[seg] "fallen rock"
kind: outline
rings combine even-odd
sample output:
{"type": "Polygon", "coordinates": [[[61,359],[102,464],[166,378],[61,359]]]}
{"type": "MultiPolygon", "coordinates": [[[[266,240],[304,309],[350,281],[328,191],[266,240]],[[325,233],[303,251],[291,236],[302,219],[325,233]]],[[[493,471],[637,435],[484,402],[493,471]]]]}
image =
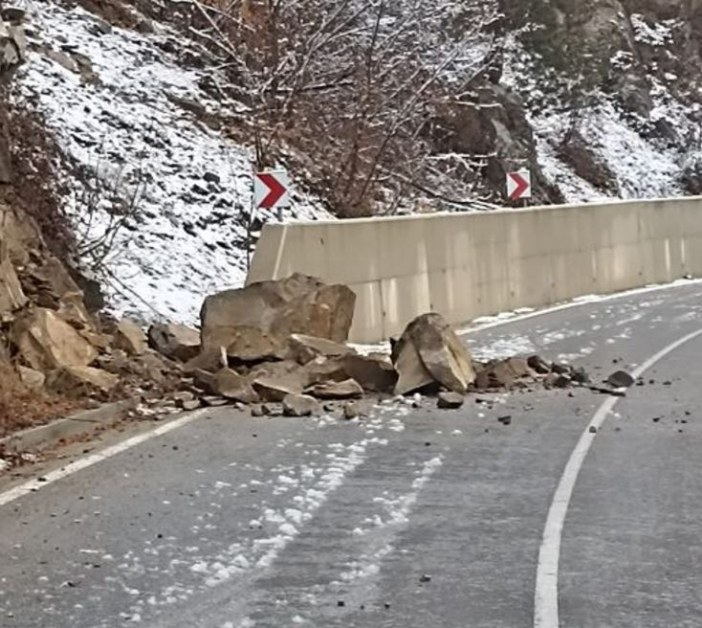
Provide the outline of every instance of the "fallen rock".
{"type": "Polygon", "coordinates": [[[403,394],[424,387],[428,372],[432,380],[451,391],[465,394],[469,385],[476,379],[469,352],[440,314],[430,313],[415,318],[407,327],[394,347],[397,358],[393,363],[400,376],[395,390],[397,394],[403,394]],[[408,345],[413,345],[415,350],[408,349],[408,345]]]}
{"type": "Polygon", "coordinates": [[[294,395],[300,395],[304,388],[304,384],[298,374],[291,373],[291,374],[280,376],[268,376],[264,375],[257,377],[253,380],[253,387],[262,400],[273,402],[282,402],[287,396],[294,395]]]}
{"type": "Polygon", "coordinates": [[[291,334],[289,341],[291,357],[302,365],[306,364],[318,356],[323,356],[327,358],[355,354],[355,350],[344,344],[335,342],[324,338],[320,338],[309,336],[302,334],[291,334]]]}
{"type": "Polygon", "coordinates": [[[213,373],[223,368],[228,366],[227,355],[220,349],[215,350],[203,351],[193,358],[187,361],[183,367],[184,374],[191,374],[199,370],[209,371],[213,373]]]}
{"type": "Polygon", "coordinates": [[[536,373],[541,375],[545,375],[551,372],[551,364],[540,356],[536,355],[532,355],[527,359],[527,363],[528,367],[532,369],[536,373]]]}
{"type": "Polygon", "coordinates": [[[167,324],[158,323],[151,326],[148,331],[148,341],[150,347],[168,358],[182,362],[187,362],[197,356],[200,352],[200,338],[198,332],[186,326],[171,323],[167,324]]]}
{"type": "Polygon", "coordinates": [[[170,395],[170,399],[174,402],[176,406],[182,408],[185,403],[195,400],[195,395],[190,391],[184,390],[182,391],[178,391],[170,395]]]}
{"type": "Polygon", "coordinates": [[[616,388],[629,388],[635,384],[635,380],[633,376],[625,371],[621,370],[613,373],[607,378],[607,383],[616,388]]]}
{"type": "Polygon", "coordinates": [[[87,329],[81,329],[77,332],[94,347],[102,352],[106,352],[114,345],[114,337],[110,335],[91,331],[87,329]]]}
{"type": "Polygon", "coordinates": [[[30,315],[17,322],[13,331],[15,343],[18,347],[19,353],[26,363],[35,369],[45,372],[56,369],[87,366],[97,357],[97,350],[72,327],[60,318],[56,312],[43,308],[36,308],[30,315]]]}
{"type": "Polygon", "coordinates": [[[553,374],[557,376],[556,377],[553,382],[553,386],[557,388],[567,388],[573,383],[573,379],[569,375],[563,374],[553,374]]]}
{"type": "Polygon", "coordinates": [[[572,369],[571,376],[573,382],[580,384],[586,384],[590,383],[591,379],[589,375],[584,367],[580,367],[572,369]]]}
{"type": "Polygon", "coordinates": [[[340,285],[326,285],[317,279],[297,273],[281,281],[269,281],[252,284],[242,289],[225,291],[206,298],[201,313],[201,337],[203,350],[223,346],[228,348],[228,355],[233,358],[250,359],[255,345],[266,349],[266,354],[284,357],[288,350],[288,339],[295,333],[331,340],[338,343],[346,342],[351,324],[356,296],[348,287],[340,285]],[[250,330],[258,330],[257,334],[250,330]]]}
{"type": "Polygon", "coordinates": [[[380,393],[386,393],[392,391],[398,381],[398,375],[389,358],[382,354],[372,354],[365,356],[353,354],[348,354],[335,359],[335,360],[347,378],[353,379],[366,391],[380,393]]]}
{"type": "Polygon", "coordinates": [[[283,408],[282,404],[278,403],[263,403],[262,407],[264,414],[268,416],[275,417],[283,416],[283,408]]]}
{"type": "Polygon", "coordinates": [[[305,387],[329,381],[342,381],[350,377],[342,361],[338,358],[329,359],[323,356],[319,356],[305,365],[302,369],[305,379],[305,387]]]}
{"type": "Polygon", "coordinates": [[[255,404],[251,409],[251,416],[259,418],[265,416],[265,413],[261,404],[255,404]]]}
{"type": "Polygon", "coordinates": [[[259,401],[259,396],[246,378],[230,368],[223,368],[211,377],[210,384],[210,391],[215,394],[228,399],[242,402],[243,403],[255,403],[259,401]]]}
{"type": "Polygon", "coordinates": [[[58,313],[62,319],[78,330],[94,330],[94,324],[87,310],[83,301],[83,294],[79,290],[67,292],[58,299],[58,313]]]}
{"type": "Polygon", "coordinates": [[[552,366],[552,372],[558,374],[570,374],[571,368],[569,365],[561,363],[554,363],[552,366]]]}
{"type": "Polygon", "coordinates": [[[213,395],[200,396],[200,400],[202,404],[208,407],[220,407],[228,404],[229,400],[219,396],[213,395]]]}
{"type": "Polygon", "coordinates": [[[438,396],[437,407],[441,409],[457,409],[463,406],[465,401],[465,397],[459,393],[451,392],[440,392],[438,396]]]}
{"type": "Polygon", "coordinates": [[[321,408],[319,402],[313,397],[306,395],[300,395],[292,394],[286,396],[283,400],[283,411],[285,416],[296,417],[302,417],[320,414],[321,408]]]}
{"type": "Polygon", "coordinates": [[[148,339],[146,335],[139,325],[133,321],[127,319],[123,319],[117,324],[114,334],[114,346],[124,351],[130,356],[143,355],[148,349],[148,339]]]}
{"type": "MultiPolygon", "coordinates": [[[[227,357],[235,362],[257,362],[268,360],[283,359],[287,354],[287,350],[282,339],[256,327],[241,325],[232,331],[225,352],[227,357]]],[[[213,347],[208,347],[207,351],[211,351],[213,347]]]]}
{"type": "Polygon", "coordinates": [[[348,399],[361,398],[364,393],[363,389],[354,379],[348,379],[341,382],[330,381],[325,383],[317,384],[306,391],[317,399],[348,399]]]}
{"type": "Polygon", "coordinates": [[[18,365],[17,370],[21,381],[29,390],[40,390],[44,385],[47,377],[41,372],[37,370],[20,365],[18,365]]]}
{"type": "Polygon", "coordinates": [[[185,411],[192,411],[200,408],[202,404],[200,399],[195,399],[191,400],[182,402],[179,407],[185,411]]]}
{"type": "Polygon", "coordinates": [[[479,389],[500,388],[510,388],[519,379],[533,375],[533,373],[529,367],[527,360],[520,358],[508,358],[508,359],[490,363],[482,369],[478,371],[475,382],[475,386],[479,389]]]}
{"type": "Polygon", "coordinates": [[[347,401],[343,407],[343,415],[346,420],[350,420],[368,415],[368,404],[361,401],[347,401]]]}
{"type": "Polygon", "coordinates": [[[13,312],[22,307],[27,303],[27,298],[22,289],[21,285],[9,256],[7,248],[3,242],[0,242],[0,313],[13,312]]]}
{"type": "Polygon", "coordinates": [[[95,391],[109,393],[119,382],[119,376],[100,369],[87,366],[68,366],[51,372],[47,377],[47,387],[68,396],[85,396],[95,391]]]}
{"type": "Polygon", "coordinates": [[[398,349],[397,357],[393,360],[395,370],[398,374],[398,378],[394,390],[396,395],[404,395],[436,383],[434,378],[422,361],[420,355],[415,346],[411,341],[405,341],[398,349]]]}

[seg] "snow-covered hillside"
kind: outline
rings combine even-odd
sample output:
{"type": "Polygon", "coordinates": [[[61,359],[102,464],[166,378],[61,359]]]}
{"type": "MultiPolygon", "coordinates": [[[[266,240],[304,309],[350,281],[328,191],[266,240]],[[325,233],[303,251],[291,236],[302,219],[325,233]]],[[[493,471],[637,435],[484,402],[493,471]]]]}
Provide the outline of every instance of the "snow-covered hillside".
{"type": "MultiPolygon", "coordinates": [[[[50,1],[30,5],[28,19],[32,52],[14,82],[15,105],[29,108],[43,115],[46,127],[77,169],[60,173],[69,181],[70,194],[64,201],[89,264],[103,254],[102,240],[121,220],[119,212],[128,214],[123,226],[115,234],[101,277],[114,310],[151,318],[156,314],[172,320],[195,323],[204,296],[220,289],[242,286],[246,272],[246,227],[251,200],[252,155],[248,149],[228,138],[225,130],[208,127],[207,117],[242,108],[238,103],[210,97],[202,88],[205,71],[184,67],[168,49],[185,47],[181,37],[156,24],[156,33],[144,34],[111,26],[81,8],[68,8],[50,1]]],[[[330,218],[319,202],[298,194],[286,220],[330,218]]]]}
{"type": "MultiPolygon", "coordinates": [[[[549,33],[546,25],[531,21],[506,35],[503,83],[524,98],[527,119],[534,133],[539,164],[547,178],[557,186],[568,202],[587,202],[609,198],[649,198],[678,196],[691,192],[686,188],[683,171],[701,155],[702,85],[699,81],[699,56],[692,55],[698,66],[697,71],[690,67],[691,34],[688,16],[682,12],[683,2],[668,2],[666,8],[681,12],[678,18],[662,19],[652,10],[646,13],[628,13],[622,5],[591,0],[582,6],[588,13],[560,27],[562,37],[575,37],[579,33],[591,40],[591,48],[563,59],[549,60],[546,53],[569,55],[557,45],[525,46],[524,42],[539,40],[535,33],[541,30],[544,39],[557,39],[559,33],[549,33]],[[563,142],[570,129],[576,129],[575,148],[563,150],[563,142]]],[[[542,10],[533,14],[548,23],[548,11],[542,10]]]]}
{"type": "MultiPolygon", "coordinates": [[[[185,26],[167,12],[191,3],[160,4],[147,18],[137,12],[155,8],[144,0],[49,0],[26,3],[30,56],[13,81],[13,105],[37,115],[66,158],[57,162],[58,177],[67,184],[61,202],[73,225],[84,271],[94,269],[116,313],[195,323],[204,295],[243,283],[247,266],[247,240],[250,223],[253,141],[236,121],[254,102],[255,82],[239,81],[224,68],[245,64],[247,39],[222,59],[185,35],[197,31],[187,20],[185,26]],[[134,16],[129,29],[80,7],[118,7],[134,16]]],[[[427,71],[441,77],[444,86],[412,113],[422,123],[399,144],[396,160],[412,166],[387,174],[397,193],[417,194],[403,204],[383,201],[393,194],[368,194],[388,212],[412,206],[446,207],[468,211],[481,207],[475,200],[504,204],[505,171],[528,165],[534,171],[535,203],[672,196],[702,191],[702,86],[698,53],[702,13],[686,14],[682,2],[665,2],[666,18],[655,9],[631,13],[628,0],[562,0],[574,10],[567,14],[544,0],[472,0],[459,5],[448,0],[435,8],[439,30],[431,35],[450,48],[464,38],[453,62],[435,68],[437,54],[427,56],[427,71]],[[406,138],[416,138],[429,152],[413,151],[406,138]],[[579,38],[592,47],[573,51],[579,38]],[[434,105],[428,132],[425,109],[434,105]]],[[[308,95],[306,123],[291,129],[282,141],[304,140],[271,154],[294,154],[296,173],[316,171],[316,184],[353,170],[354,159],[342,160],[346,145],[327,153],[323,149],[352,128],[348,120],[390,120],[390,140],[405,114],[403,88],[395,86],[395,109],[364,112],[364,104],[346,109],[347,119],[308,95]],[[315,127],[315,115],[326,123],[315,127]]],[[[284,220],[330,218],[323,199],[306,196],[306,175],[295,181],[297,193],[284,220]]],[[[422,15],[420,2],[409,0],[377,23],[389,41],[401,7],[411,6],[422,15]]],[[[354,66],[353,46],[346,46],[343,65],[354,66]]],[[[315,94],[326,76],[323,71],[306,93],[315,94]]],[[[349,174],[348,190],[364,178],[349,174]]],[[[347,102],[354,94],[340,93],[336,100],[347,102]]],[[[253,230],[272,216],[258,216],[253,230]]],[[[430,38],[428,50],[444,50],[430,38]]],[[[364,140],[382,142],[371,133],[364,140]]],[[[316,185],[321,194],[332,189],[316,185]]]]}

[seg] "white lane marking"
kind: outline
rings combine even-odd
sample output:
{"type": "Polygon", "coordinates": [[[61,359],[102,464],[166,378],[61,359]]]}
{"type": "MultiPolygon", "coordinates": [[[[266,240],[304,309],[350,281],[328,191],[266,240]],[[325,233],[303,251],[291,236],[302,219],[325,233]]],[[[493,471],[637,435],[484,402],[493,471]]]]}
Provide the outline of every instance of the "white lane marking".
{"type": "Polygon", "coordinates": [[[702,279],[693,279],[689,280],[679,280],[666,284],[654,285],[606,295],[595,295],[591,298],[585,297],[580,297],[568,302],[527,313],[484,324],[477,324],[473,327],[460,329],[456,332],[462,336],[476,333],[489,329],[523,321],[542,316],[574,308],[603,303],[619,299],[660,291],[694,285],[702,285],[702,279]]]}
{"type": "MultiPolygon", "coordinates": [[[[585,459],[594,440],[609,414],[620,398],[611,397],[600,406],[582,434],[569,459],[557,487],[548,513],[538,557],[534,604],[534,628],[559,628],[558,588],[558,574],[562,531],[576,481],[585,459]],[[590,432],[590,426],[597,428],[595,433],[590,432]]],[[[702,328],[677,340],[654,355],[631,373],[637,379],[658,362],[683,345],[702,335],[702,328]]]]}
{"type": "Polygon", "coordinates": [[[153,430],[130,438],[86,457],[77,460],[59,469],[44,474],[42,482],[36,479],[30,480],[0,494],[0,507],[4,506],[13,501],[30,493],[36,492],[55,482],[139,445],[157,436],[161,436],[196,420],[208,412],[204,409],[189,414],[160,426],[153,430]]]}

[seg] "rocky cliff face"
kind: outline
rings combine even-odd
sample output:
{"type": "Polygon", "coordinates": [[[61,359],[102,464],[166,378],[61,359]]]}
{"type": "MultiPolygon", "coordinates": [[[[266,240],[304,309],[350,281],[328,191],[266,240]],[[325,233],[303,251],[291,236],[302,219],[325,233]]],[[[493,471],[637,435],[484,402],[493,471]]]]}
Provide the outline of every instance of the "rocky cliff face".
{"type": "Polygon", "coordinates": [[[697,0],[555,0],[502,0],[505,18],[503,85],[520,96],[532,132],[541,171],[567,200],[590,200],[602,197],[645,197],[700,193],[700,179],[702,83],[700,78],[702,42],[702,3],[697,0]]]}

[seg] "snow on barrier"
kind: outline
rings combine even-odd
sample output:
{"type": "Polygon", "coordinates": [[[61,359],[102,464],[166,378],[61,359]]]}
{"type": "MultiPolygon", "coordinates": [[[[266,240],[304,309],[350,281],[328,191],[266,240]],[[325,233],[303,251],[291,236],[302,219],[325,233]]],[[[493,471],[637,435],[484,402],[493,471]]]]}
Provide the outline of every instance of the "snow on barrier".
{"type": "Polygon", "coordinates": [[[540,307],[593,293],[603,294],[673,280],[688,275],[702,275],[702,196],[676,199],[614,202],[463,214],[437,214],[405,217],[362,219],[265,226],[246,283],[282,278],[296,271],[314,275],[328,282],[348,284],[358,296],[351,338],[353,342],[375,342],[400,332],[411,319],[422,312],[437,311],[453,324],[462,324],[478,317],[525,307],[540,307]]]}

